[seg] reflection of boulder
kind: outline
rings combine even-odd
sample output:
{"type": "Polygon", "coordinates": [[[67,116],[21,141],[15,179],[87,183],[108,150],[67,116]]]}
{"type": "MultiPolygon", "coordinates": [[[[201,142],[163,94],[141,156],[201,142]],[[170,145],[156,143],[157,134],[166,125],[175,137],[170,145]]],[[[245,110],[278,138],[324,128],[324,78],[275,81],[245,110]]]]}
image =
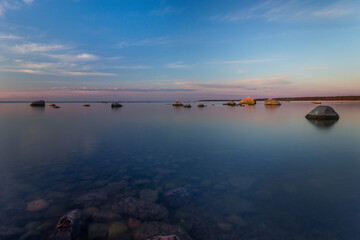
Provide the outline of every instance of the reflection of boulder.
{"type": "Polygon", "coordinates": [[[255,99],[254,99],[249,96],[250,97],[247,97],[240,101],[239,104],[248,105],[255,105],[256,103],[255,99]]]}
{"type": "Polygon", "coordinates": [[[305,117],[308,119],[326,120],[333,119],[339,119],[339,116],[332,107],[328,106],[318,106],[315,108],[306,115],[305,117]]]}
{"type": "Polygon", "coordinates": [[[308,119],[309,122],[315,126],[319,128],[323,128],[323,129],[332,127],[338,120],[338,119],[319,120],[317,119],[308,119]]]}
{"type": "Polygon", "coordinates": [[[282,104],[278,101],[274,99],[270,98],[266,100],[265,100],[264,104],[267,105],[274,106],[278,106],[282,104]]]}
{"type": "Polygon", "coordinates": [[[36,101],[30,102],[30,106],[40,107],[44,107],[45,105],[45,101],[43,100],[38,100],[40,101],[36,101]]]}

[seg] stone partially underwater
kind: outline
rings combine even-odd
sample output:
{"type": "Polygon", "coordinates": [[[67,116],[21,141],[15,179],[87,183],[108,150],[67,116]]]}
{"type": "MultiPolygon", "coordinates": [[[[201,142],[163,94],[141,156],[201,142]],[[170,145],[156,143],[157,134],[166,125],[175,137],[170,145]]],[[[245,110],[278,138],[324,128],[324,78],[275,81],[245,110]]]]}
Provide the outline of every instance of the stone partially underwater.
{"type": "Polygon", "coordinates": [[[282,104],[278,101],[274,99],[270,98],[266,100],[265,99],[264,105],[273,106],[278,106],[282,104]]]}
{"type": "Polygon", "coordinates": [[[247,97],[243,99],[239,102],[239,105],[254,105],[256,104],[256,100],[250,97],[250,96],[248,97],[247,97]]]}
{"type": "Polygon", "coordinates": [[[69,212],[60,218],[57,224],[56,228],[52,234],[49,238],[49,240],[75,240],[79,239],[81,230],[82,220],[82,214],[80,210],[79,209],[75,209],[75,210],[69,212]]]}
{"type": "Polygon", "coordinates": [[[315,108],[306,115],[305,118],[315,120],[335,120],[339,119],[339,115],[338,114],[332,107],[328,106],[318,106],[315,108]]]}
{"type": "Polygon", "coordinates": [[[40,100],[36,101],[30,102],[30,106],[37,107],[45,107],[45,101],[43,100],[40,100]]]}

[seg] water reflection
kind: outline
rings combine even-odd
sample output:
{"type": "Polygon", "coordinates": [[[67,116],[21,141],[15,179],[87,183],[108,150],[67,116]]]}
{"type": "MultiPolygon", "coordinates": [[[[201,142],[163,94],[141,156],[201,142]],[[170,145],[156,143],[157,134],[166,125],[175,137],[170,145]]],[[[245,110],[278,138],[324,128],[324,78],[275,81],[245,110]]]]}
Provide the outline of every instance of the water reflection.
{"type": "Polygon", "coordinates": [[[311,119],[307,119],[310,123],[320,129],[329,129],[333,127],[338,121],[338,119],[321,120],[311,119]]]}
{"type": "Polygon", "coordinates": [[[106,104],[92,104],[91,109],[82,111],[82,104],[64,104],[59,112],[48,108],[36,109],[24,104],[0,105],[0,229],[15,227],[21,230],[18,235],[6,239],[48,239],[60,217],[74,208],[74,201],[89,193],[106,192],[109,197],[100,203],[87,196],[89,207],[82,209],[86,219],[82,239],[148,239],[143,234],[152,227],[158,229],[170,223],[181,226],[181,233],[187,232],[195,240],[233,240],[307,239],[326,240],[331,239],[352,240],[357,238],[360,234],[357,224],[360,195],[359,154],[360,130],[357,126],[360,118],[359,104],[332,104],[342,117],[338,124],[327,122],[305,122],[304,116],[313,106],[307,103],[288,103],[280,107],[268,108],[262,105],[239,107],[230,107],[209,103],[205,109],[198,109],[195,104],[190,112],[164,103],[129,104],[120,109],[112,109],[106,104]],[[28,211],[27,204],[40,199],[47,202],[40,211],[28,211]],[[142,218],[141,227],[138,231],[128,227],[129,217],[142,218]],[[119,203],[130,197],[134,200],[134,208],[123,205],[120,212],[119,203]],[[114,233],[114,226],[123,231],[118,238],[110,238],[110,232],[114,233]],[[179,197],[166,197],[166,193],[178,188],[179,197]],[[314,130],[311,124],[322,129],[333,129],[323,134],[314,130]],[[147,210],[139,199],[152,208],[147,210]],[[165,208],[169,217],[163,220],[165,208]],[[148,218],[157,220],[148,223],[148,218]],[[118,110],[122,114],[113,114],[118,110]]]}

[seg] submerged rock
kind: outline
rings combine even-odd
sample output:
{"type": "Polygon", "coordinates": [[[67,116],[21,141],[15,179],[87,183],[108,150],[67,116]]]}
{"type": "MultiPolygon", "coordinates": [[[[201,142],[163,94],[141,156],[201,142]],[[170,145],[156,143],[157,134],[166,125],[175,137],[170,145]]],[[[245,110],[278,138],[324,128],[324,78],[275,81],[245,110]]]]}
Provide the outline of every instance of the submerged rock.
{"type": "Polygon", "coordinates": [[[196,106],[201,108],[206,106],[203,104],[199,104],[196,106]]]}
{"type": "Polygon", "coordinates": [[[169,191],[164,194],[164,199],[167,204],[172,207],[180,207],[185,205],[189,203],[193,196],[193,193],[191,189],[187,187],[180,187],[169,191]]]}
{"type": "Polygon", "coordinates": [[[306,115],[305,117],[308,119],[326,120],[331,119],[339,119],[339,115],[338,114],[332,107],[328,106],[318,106],[315,108],[306,115]]]}
{"type": "Polygon", "coordinates": [[[155,236],[151,238],[147,239],[148,240],[180,240],[180,238],[179,238],[175,235],[161,236],[160,234],[159,236],[155,236]]]}
{"type": "Polygon", "coordinates": [[[113,209],[121,214],[125,214],[131,217],[134,217],[141,220],[163,220],[167,219],[168,215],[168,212],[166,208],[160,205],[150,202],[135,198],[131,197],[129,197],[120,201],[118,204],[114,205],[113,209]]]}
{"type": "Polygon", "coordinates": [[[108,225],[104,224],[96,223],[92,223],[94,224],[90,224],[90,225],[88,228],[88,239],[104,239],[107,237],[108,233],[108,225]]]}
{"type": "Polygon", "coordinates": [[[155,190],[148,189],[144,189],[140,191],[140,199],[145,201],[152,202],[156,202],[158,198],[158,192],[155,190]]]}
{"type": "Polygon", "coordinates": [[[82,106],[86,107],[90,107],[90,104],[85,104],[82,106]]]}
{"type": "Polygon", "coordinates": [[[184,104],[183,107],[186,108],[191,108],[191,105],[189,104],[184,104]]]}
{"type": "MultiPolygon", "coordinates": [[[[162,237],[174,235],[179,239],[184,240],[191,240],[191,238],[187,233],[181,226],[177,225],[172,225],[164,223],[156,222],[148,222],[144,223],[134,231],[134,239],[136,240],[153,239],[154,236],[158,237],[162,237]]],[[[164,238],[163,239],[159,239],[163,240],[164,238]]],[[[169,238],[168,239],[164,239],[168,240],[169,238]]]]}
{"type": "Polygon", "coordinates": [[[20,228],[13,226],[0,226],[0,239],[3,240],[12,239],[16,239],[22,234],[24,230],[21,228],[20,228]]]}
{"type": "Polygon", "coordinates": [[[40,199],[32,201],[27,204],[27,210],[30,211],[39,211],[45,209],[49,206],[49,203],[46,201],[42,199],[40,199]]]}
{"type": "Polygon", "coordinates": [[[274,99],[270,98],[266,100],[265,99],[264,105],[280,105],[282,104],[278,101],[274,99]]]}
{"type": "Polygon", "coordinates": [[[74,210],[69,212],[60,218],[56,227],[56,228],[53,233],[49,238],[51,240],[75,240],[79,239],[79,238],[81,230],[82,219],[81,221],[82,216],[81,212],[78,208],[74,210]]]}
{"type": "Polygon", "coordinates": [[[141,222],[138,220],[134,218],[129,218],[128,221],[128,227],[132,230],[133,230],[141,225],[141,222]]]}
{"type": "Polygon", "coordinates": [[[30,102],[30,106],[43,107],[45,106],[45,101],[43,100],[38,100],[40,101],[36,101],[30,102]]]}
{"type": "Polygon", "coordinates": [[[256,103],[255,99],[254,99],[249,96],[250,97],[247,97],[239,102],[239,104],[248,105],[252,105],[256,104],[256,103]]]}
{"type": "Polygon", "coordinates": [[[87,208],[93,206],[95,206],[102,203],[108,199],[108,197],[107,193],[103,192],[96,192],[94,193],[90,193],[83,196],[77,199],[75,202],[76,207],[83,208],[87,208]]]}
{"type": "Polygon", "coordinates": [[[108,233],[110,239],[116,239],[120,237],[120,236],[128,231],[128,227],[122,222],[115,222],[111,224],[109,228],[108,233]]]}

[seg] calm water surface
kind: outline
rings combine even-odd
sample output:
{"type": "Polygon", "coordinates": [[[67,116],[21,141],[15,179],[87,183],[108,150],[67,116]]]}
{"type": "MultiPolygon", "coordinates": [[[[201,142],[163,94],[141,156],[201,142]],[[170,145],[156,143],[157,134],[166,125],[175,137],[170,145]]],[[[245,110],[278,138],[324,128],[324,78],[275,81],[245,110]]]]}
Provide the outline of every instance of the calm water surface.
{"type": "Polygon", "coordinates": [[[1,103],[0,109],[0,239],[47,239],[53,232],[60,217],[77,206],[78,199],[89,193],[104,192],[108,198],[81,207],[84,217],[80,239],[140,239],[137,228],[127,228],[129,217],[138,217],[131,214],[117,211],[116,204],[123,199],[129,197],[150,201],[139,193],[145,189],[152,190],[159,195],[153,205],[165,206],[169,217],[160,219],[150,216],[140,219],[142,223],[152,221],[177,225],[194,240],[216,239],[289,240],[321,239],[334,240],[360,239],[360,103],[342,102],[328,102],[340,114],[340,120],[335,123],[311,122],[303,117],[316,106],[307,102],[297,102],[285,103],[281,106],[266,108],[261,101],[256,106],[240,107],[229,107],[216,103],[206,103],[207,107],[199,109],[194,102],[192,109],[174,108],[166,103],[126,103],[122,109],[111,109],[108,104],[94,103],[87,109],[79,103],[59,103],[60,109],[29,107],[27,103],[1,103]],[[175,206],[166,200],[166,192],[180,187],[184,187],[192,193],[175,206]],[[41,198],[46,204],[40,210],[30,211],[28,204],[41,198]],[[118,234],[110,231],[114,223],[123,228],[118,234]]]}

